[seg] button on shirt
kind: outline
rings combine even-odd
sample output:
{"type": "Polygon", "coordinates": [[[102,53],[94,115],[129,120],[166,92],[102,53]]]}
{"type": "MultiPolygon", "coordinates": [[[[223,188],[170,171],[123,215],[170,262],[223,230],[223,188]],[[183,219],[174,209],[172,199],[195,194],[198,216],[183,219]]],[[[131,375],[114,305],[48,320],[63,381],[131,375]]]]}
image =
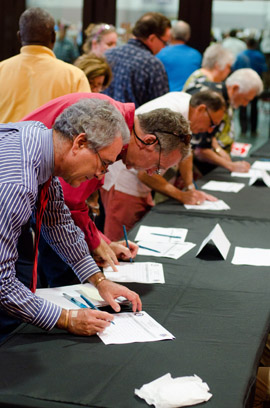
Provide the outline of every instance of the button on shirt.
{"type": "Polygon", "coordinates": [[[169,92],[168,78],[162,62],[155,57],[147,46],[137,39],[130,39],[127,44],[119,47],[112,48],[105,53],[106,58],[112,69],[113,75],[113,80],[108,88],[103,92],[114,99],[123,102],[133,102],[136,108],[149,101],[169,92]]]}
{"type": "MultiPolygon", "coordinates": [[[[39,122],[24,122],[0,125],[0,306],[14,316],[45,329],[50,329],[54,327],[61,313],[61,308],[36,296],[15,277],[15,264],[18,257],[17,248],[18,238],[21,232],[21,228],[29,219],[35,209],[39,188],[46,182],[53,173],[54,163],[52,132],[39,122]]],[[[81,281],[84,281],[99,270],[89,253],[82,231],[74,225],[69,210],[64,204],[62,188],[57,178],[53,177],[49,192],[49,198],[42,221],[41,233],[56,251],[73,269],[81,281]]]]}

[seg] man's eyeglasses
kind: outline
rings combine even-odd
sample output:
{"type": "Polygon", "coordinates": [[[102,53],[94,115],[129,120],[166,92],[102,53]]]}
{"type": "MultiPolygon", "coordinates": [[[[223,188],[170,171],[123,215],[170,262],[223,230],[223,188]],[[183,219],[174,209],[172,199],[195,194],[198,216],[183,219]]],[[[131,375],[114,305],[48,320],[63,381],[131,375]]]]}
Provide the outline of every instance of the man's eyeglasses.
{"type": "Polygon", "coordinates": [[[135,126],[133,124],[133,131],[135,136],[142,144],[147,145],[153,145],[157,140],[157,142],[159,146],[159,158],[157,168],[158,169],[154,172],[157,174],[161,174],[160,166],[161,154],[161,145],[159,139],[155,133],[150,133],[152,134],[157,138],[153,142],[147,143],[143,140],[137,135],[135,130],[135,126]]]}
{"type": "Polygon", "coordinates": [[[153,145],[157,140],[157,142],[159,146],[159,157],[158,164],[156,172],[156,174],[161,174],[160,166],[161,154],[161,146],[160,141],[156,133],[161,133],[175,136],[176,137],[180,138],[180,139],[185,145],[189,145],[191,139],[191,135],[190,134],[184,135],[180,134],[176,134],[172,132],[169,132],[161,130],[157,130],[153,132],[150,133],[148,133],[153,135],[157,138],[153,142],[147,143],[143,140],[137,135],[135,130],[135,126],[133,124],[133,131],[135,136],[139,141],[145,145],[153,145]]]}
{"type": "Polygon", "coordinates": [[[214,123],[210,114],[206,106],[206,111],[208,115],[210,122],[211,125],[209,126],[211,129],[215,129],[217,125],[217,124],[214,123]]]}
{"type": "Polygon", "coordinates": [[[97,150],[95,151],[100,161],[103,168],[100,172],[101,174],[105,174],[109,171],[108,168],[108,166],[112,163],[105,163],[103,159],[101,157],[97,150]]]}
{"type": "Polygon", "coordinates": [[[164,41],[160,36],[156,35],[157,38],[162,42],[165,47],[169,45],[169,42],[168,41],[164,41]]]}

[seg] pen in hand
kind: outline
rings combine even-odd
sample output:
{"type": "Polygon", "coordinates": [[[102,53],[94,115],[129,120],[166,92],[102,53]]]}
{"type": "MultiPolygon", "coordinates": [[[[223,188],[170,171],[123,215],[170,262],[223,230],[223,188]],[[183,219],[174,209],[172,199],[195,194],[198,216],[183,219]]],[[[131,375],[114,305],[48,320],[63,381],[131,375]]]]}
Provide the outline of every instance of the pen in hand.
{"type": "MultiPolygon", "coordinates": [[[[128,249],[130,250],[130,248],[128,242],[127,233],[125,225],[123,225],[124,236],[125,238],[126,244],[128,249]]],[[[133,261],[132,257],[129,258],[130,262],[134,262],[133,261]]]]}
{"type": "MultiPolygon", "coordinates": [[[[89,305],[91,309],[94,309],[100,311],[100,309],[96,306],[86,297],[82,294],[80,294],[80,297],[89,305]]],[[[111,323],[115,325],[115,324],[112,320],[111,323]]]]}

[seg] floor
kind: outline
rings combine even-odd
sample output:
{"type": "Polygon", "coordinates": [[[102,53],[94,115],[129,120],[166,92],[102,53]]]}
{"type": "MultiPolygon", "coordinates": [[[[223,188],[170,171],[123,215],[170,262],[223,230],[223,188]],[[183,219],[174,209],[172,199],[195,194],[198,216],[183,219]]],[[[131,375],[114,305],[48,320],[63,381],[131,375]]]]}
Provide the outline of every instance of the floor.
{"type": "Polygon", "coordinates": [[[248,143],[253,144],[249,151],[249,156],[256,150],[265,144],[270,137],[270,100],[264,101],[260,100],[258,103],[258,107],[259,115],[258,120],[257,135],[252,137],[249,131],[244,137],[241,132],[239,121],[239,113],[237,109],[235,112],[234,118],[235,136],[235,141],[243,143],[248,143]]]}

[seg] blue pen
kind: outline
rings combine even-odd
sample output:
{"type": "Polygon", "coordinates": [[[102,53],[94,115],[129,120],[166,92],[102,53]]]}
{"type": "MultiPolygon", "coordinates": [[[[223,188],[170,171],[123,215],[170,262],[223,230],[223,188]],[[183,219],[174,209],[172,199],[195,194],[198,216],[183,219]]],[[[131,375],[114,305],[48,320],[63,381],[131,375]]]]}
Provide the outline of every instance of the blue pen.
{"type": "Polygon", "coordinates": [[[87,306],[77,300],[73,297],[72,297],[65,293],[63,293],[63,296],[68,300],[76,305],[81,308],[87,308],[87,306]]]}
{"type": "Polygon", "coordinates": [[[195,187],[196,190],[198,190],[198,187],[196,183],[195,182],[194,180],[193,183],[195,187]]]}
{"type": "MultiPolygon", "coordinates": [[[[123,225],[124,236],[125,238],[126,244],[128,249],[130,250],[128,242],[127,233],[125,225],[123,225]]],[[[133,262],[133,260],[131,257],[129,258],[130,262],[133,262]]]]}
{"type": "Polygon", "coordinates": [[[154,249],[148,248],[144,246],[140,245],[138,245],[140,249],[141,248],[144,249],[158,253],[160,253],[160,251],[154,249]]]}
{"type": "MultiPolygon", "coordinates": [[[[100,309],[96,306],[86,297],[82,294],[79,296],[89,305],[91,309],[94,309],[100,311],[100,309]]],[[[112,321],[111,322],[112,324],[116,324],[112,321]]]]}
{"type": "Polygon", "coordinates": [[[164,234],[155,233],[151,233],[152,235],[161,236],[172,238],[177,238],[181,239],[181,236],[175,236],[164,234]]]}

